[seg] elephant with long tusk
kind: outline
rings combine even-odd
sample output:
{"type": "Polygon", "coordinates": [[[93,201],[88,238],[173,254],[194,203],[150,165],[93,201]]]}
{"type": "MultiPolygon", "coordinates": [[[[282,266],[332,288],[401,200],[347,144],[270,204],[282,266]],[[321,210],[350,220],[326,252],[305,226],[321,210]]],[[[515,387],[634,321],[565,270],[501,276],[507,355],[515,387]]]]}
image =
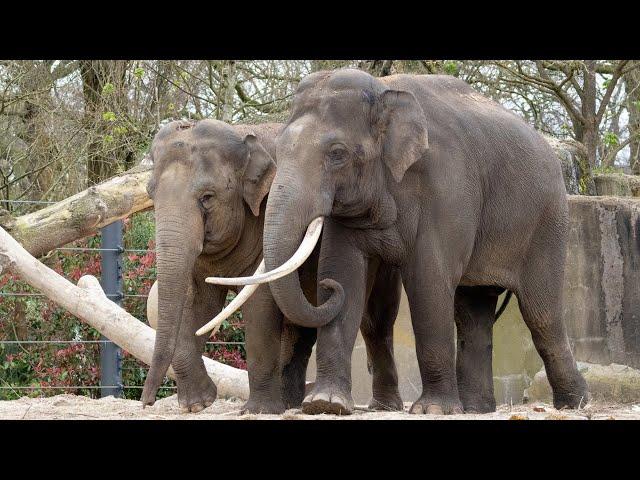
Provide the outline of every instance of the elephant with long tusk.
{"type": "Polygon", "coordinates": [[[506,290],[513,293],[548,374],[556,407],[578,408],[589,399],[586,383],[577,369],[562,320],[562,284],[567,240],[568,208],[560,164],[546,141],[521,119],[480,94],[458,78],[434,75],[394,75],[377,79],[358,69],[315,72],[302,80],[296,90],[289,119],[276,139],[278,170],[269,192],[264,223],[264,261],[266,272],[242,281],[248,283],[270,279],[269,287],[279,308],[287,316],[307,324],[331,320],[318,330],[317,349],[318,374],[314,388],[302,403],[304,413],[348,413],[354,408],[351,396],[351,357],[357,332],[371,296],[371,277],[386,269],[397,269],[407,292],[423,389],[409,411],[416,414],[449,414],[464,411],[486,412],[495,410],[492,369],[492,334],[498,295],[506,290]],[[307,301],[297,277],[281,267],[295,254],[306,227],[318,217],[325,217],[318,267],[318,307],[307,301]]]}
{"type": "MultiPolygon", "coordinates": [[[[284,316],[274,301],[268,286],[248,285],[223,309],[228,290],[239,291],[235,285],[218,286],[204,280],[208,277],[233,276],[262,273],[262,236],[267,194],[275,174],[275,139],[281,125],[273,124],[232,126],[215,120],[203,120],[198,122],[176,121],[165,125],[154,138],[150,152],[154,167],[147,189],[154,202],[156,221],[157,281],[157,331],[153,358],[141,398],[143,405],[153,405],[157,392],[170,364],[176,375],[179,405],[193,413],[211,405],[217,394],[216,387],[206,373],[201,356],[209,331],[217,327],[243,303],[250,396],[242,411],[254,413],[278,413],[301,404],[305,391],[306,368],[316,336],[316,328],[330,322],[343,300],[317,306],[326,315],[312,319],[284,316]]],[[[400,281],[396,271],[390,270],[378,274],[371,282],[391,292],[391,297],[373,298],[363,329],[373,375],[373,407],[402,409],[391,345],[387,340],[397,313],[400,295],[400,281]]],[[[283,275],[292,272],[304,293],[306,302],[316,305],[317,292],[316,275],[322,222],[318,219],[310,228],[301,253],[274,274],[283,275]]]]}

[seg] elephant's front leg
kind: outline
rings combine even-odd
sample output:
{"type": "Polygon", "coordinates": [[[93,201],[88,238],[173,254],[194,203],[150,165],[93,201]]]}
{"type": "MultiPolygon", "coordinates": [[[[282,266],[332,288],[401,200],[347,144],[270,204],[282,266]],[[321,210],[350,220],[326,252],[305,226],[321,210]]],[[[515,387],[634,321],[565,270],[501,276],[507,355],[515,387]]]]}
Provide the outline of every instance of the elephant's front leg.
{"type": "MultiPolygon", "coordinates": [[[[328,413],[337,414],[350,414],[354,408],[351,393],[351,358],[357,333],[362,319],[365,298],[367,263],[362,253],[351,244],[344,235],[338,234],[334,223],[326,222],[322,243],[318,275],[319,280],[330,278],[340,283],[344,289],[345,303],[340,313],[329,323],[318,330],[316,355],[317,359],[317,372],[315,384],[312,390],[303,402],[303,412],[310,414],[328,413]]],[[[319,304],[327,300],[328,293],[320,286],[318,292],[319,304]]]]}
{"type": "MultiPolygon", "coordinates": [[[[300,327],[284,319],[281,354],[283,399],[287,408],[297,408],[301,406],[307,389],[306,380],[307,367],[317,335],[317,329],[300,327]]],[[[320,252],[320,243],[314,249],[310,257],[298,271],[300,284],[306,297],[313,305],[317,305],[317,268],[320,252]]]]}
{"type": "Polygon", "coordinates": [[[462,405],[459,398],[456,379],[454,329],[454,283],[441,258],[430,249],[422,248],[417,250],[402,271],[403,281],[408,298],[416,345],[417,358],[423,386],[423,392],[410,409],[410,413],[419,414],[443,414],[462,413],[462,405]]]}
{"type": "Polygon", "coordinates": [[[180,407],[185,411],[198,412],[211,405],[217,397],[217,387],[207,373],[202,356],[206,341],[208,340],[208,336],[196,336],[195,332],[221,310],[227,290],[203,283],[199,285],[194,285],[188,295],[183,312],[182,322],[172,363],[178,389],[178,399],[180,407]]]}
{"type": "Polygon", "coordinates": [[[245,334],[250,394],[249,399],[243,408],[242,413],[282,413],[285,409],[282,394],[281,366],[280,361],[282,326],[282,314],[273,299],[268,285],[261,285],[243,307],[243,316],[245,320],[245,334]]]}

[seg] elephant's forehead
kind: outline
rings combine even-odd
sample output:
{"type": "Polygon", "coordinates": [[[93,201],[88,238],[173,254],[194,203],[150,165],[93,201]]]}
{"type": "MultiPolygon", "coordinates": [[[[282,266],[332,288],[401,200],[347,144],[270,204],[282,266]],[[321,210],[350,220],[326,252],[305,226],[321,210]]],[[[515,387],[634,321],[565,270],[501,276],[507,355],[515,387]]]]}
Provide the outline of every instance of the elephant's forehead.
{"type": "Polygon", "coordinates": [[[176,179],[181,178],[187,176],[191,172],[192,168],[191,166],[182,162],[172,162],[165,166],[159,178],[160,182],[164,182],[166,181],[171,182],[176,179]]]}
{"type": "Polygon", "coordinates": [[[371,105],[363,99],[362,91],[355,92],[351,91],[347,92],[337,92],[321,99],[316,110],[317,119],[317,123],[320,129],[326,133],[337,130],[350,132],[358,136],[362,133],[368,131],[371,117],[371,105]]]}
{"type": "Polygon", "coordinates": [[[340,91],[320,92],[305,99],[304,104],[299,104],[291,122],[286,127],[281,138],[287,141],[296,143],[302,137],[306,143],[317,141],[323,134],[336,129],[345,129],[357,132],[362,127],[368,126],[367,122],[370,117],[370,104],[361,90],[350,90],[348,91],[340,91]]]}
{"type": "Polygon", "coordinates": [[[304,91],[301,95],[297,96],[293,106],[293,117],[296,118],[303,115],[311,113],[323,114],[332,113],[340,116],[357,114],[363,112],[368,112],[374,101],[372,92],[357,88],[338,90],[327,88],[317,88],[312,90],[304,91]]]}

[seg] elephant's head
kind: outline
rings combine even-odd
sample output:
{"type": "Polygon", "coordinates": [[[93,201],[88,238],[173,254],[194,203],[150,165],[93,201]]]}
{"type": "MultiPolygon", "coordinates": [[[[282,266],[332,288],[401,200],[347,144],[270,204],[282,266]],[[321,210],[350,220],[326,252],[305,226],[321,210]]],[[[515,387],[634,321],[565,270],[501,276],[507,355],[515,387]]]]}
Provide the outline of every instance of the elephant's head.
{"type": "MultiPolygon", "coordinates": [[[[271,270],[285,263],[296,250],[307,226],[314,218],[330,216],[349,227],[382,229],[394,224],[397,214],[395,202],[390,192],[402,180],[407,170],[424,155],[428,146],[426,120],[423,110],[412,93],[390,89],[379,80],[359,70],[345,69],[331,72],[317,72],[303,79],[297,89],[290,117],[276,141],[278,169],[268,197],[264,229],[264,258],[266,269],[271,270]]],[[[270,283],[271,290],[279,306],[288,317],[310,323],[329,322],[337,313],[342,303],[337,300],[342,289],[328,278],[321,286],[333,290],[327,301],[319,307],[314,307],[307,302],[295,275],[289,275],[270,283]]]]}
{"type": "Polygon", "coordinates": [[[261,204],[269,189],[276,170],[274,161],[254,135],[240,136],[230,125],[214,120],[204,120],[199,122],[175,121],[163,127],[154,138],[150,151],[154,167],[147,189],[154,202],[156,226],[157,272],[159,294],[157,329],[153,359],[143,393],[142,404],[152,404],[157,390],[172,360],[181,323],[184,303],[192,287],[194,267],[197,257],[203,253],[219,259],[231,251],[239,242],[247,216],[260,214],[261,204]]]}

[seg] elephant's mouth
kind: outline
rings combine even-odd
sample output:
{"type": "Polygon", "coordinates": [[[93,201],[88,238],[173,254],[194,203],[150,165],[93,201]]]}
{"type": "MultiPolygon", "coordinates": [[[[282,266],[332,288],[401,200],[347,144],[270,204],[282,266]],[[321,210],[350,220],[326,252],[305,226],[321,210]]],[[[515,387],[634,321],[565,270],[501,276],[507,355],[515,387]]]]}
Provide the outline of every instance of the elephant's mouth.
{"type": "Polygon", "coordinates": [[[306,260],[310,256],[319,240],[324,221],[324,217],[318,217],[311,222],[299,247],[292,257],[279,267],[268,272],[264,272],[265,265],[263,260],[253,276],[243,277],[208,277],[205,281],[209,283],[228,286],[247,285],[238,294],[232,302],[212,320],[205,325],[196,332],[197,335],[203,335],[215,328],[238,309],[255,291],[259,285],[281,278],[297,270],[306,260]]]}

